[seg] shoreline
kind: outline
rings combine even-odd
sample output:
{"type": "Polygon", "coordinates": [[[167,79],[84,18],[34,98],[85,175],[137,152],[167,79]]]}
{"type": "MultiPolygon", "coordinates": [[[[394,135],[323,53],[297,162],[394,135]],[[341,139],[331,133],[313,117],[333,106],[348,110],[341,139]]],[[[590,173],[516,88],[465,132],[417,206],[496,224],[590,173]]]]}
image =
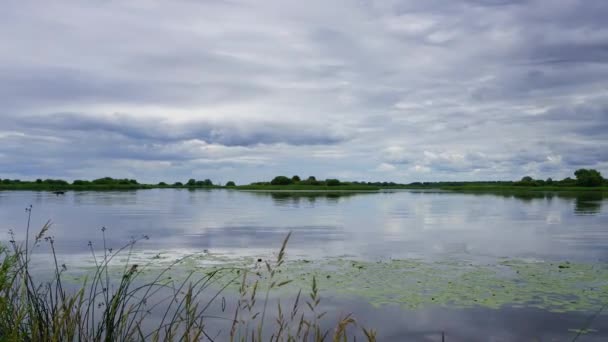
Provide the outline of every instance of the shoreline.
{"type": "Polygon", "coordinates": [[[554,186],[538,187],[506,186],[493,186],[489,187],[479,186],[446,186],[442,187],[424,186],[408,186],[386,187],[362,186],[351,186],[347,185],[339,186],[299,186],[295,187],[291,186],[251,186],[247,185],[230,187],[222,186],[200,187],[174,186],[141,185],[125,186],[33,186],[29,185],[23,186],[13,186],[15,185],[4,186],[0,185],[0,191],[34,191],[38,192],[97,191],[101,192],[110,191],[122,191],[145,190],[162,189],[193,190],[232,190],[250,192],[268,192],[321,193],[344,192],[379,193],[403,190],[414,191],[436,191],[460,193],[502,193],[533,192],[537,193],[544,192],[584,192],[599,193],[608,192],[608,187],[558,187],[554,186]]]}

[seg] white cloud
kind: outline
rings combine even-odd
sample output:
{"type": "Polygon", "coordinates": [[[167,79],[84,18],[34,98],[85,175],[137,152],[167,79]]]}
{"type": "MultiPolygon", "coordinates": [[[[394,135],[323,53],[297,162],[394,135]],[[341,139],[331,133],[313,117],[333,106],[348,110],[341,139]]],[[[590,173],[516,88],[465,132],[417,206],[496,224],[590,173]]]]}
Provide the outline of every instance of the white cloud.
{"type": "Polygon", "coordinates": [[[380,163],[375,169],[376,171],[383,172],[389,172],[394,171],[398,168],[397,167],[391,164],[387,163],[380,163]]]}

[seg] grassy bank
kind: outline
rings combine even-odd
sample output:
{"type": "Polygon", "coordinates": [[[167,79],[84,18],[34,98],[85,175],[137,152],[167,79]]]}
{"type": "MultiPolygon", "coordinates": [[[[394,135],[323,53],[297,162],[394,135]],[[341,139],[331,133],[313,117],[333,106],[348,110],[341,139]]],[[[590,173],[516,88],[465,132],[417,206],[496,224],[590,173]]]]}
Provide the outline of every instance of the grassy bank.
{"type": "MultiPolygon", "coordinates": [[[[315,277],[311,279],[310,288],[287,301],[290,306],[281,306],[280,300],[272,313],[268,305],[270,294],[292,281],[282,276],[289,234],[284,241],[275,260],[265,262],[258,269],[240,268],[221,268],[201,275],[192,270],[176,281],[169,274],[169,270],[185,261],[186,257],[177,260],[164,270],[153,271],[152,264],[139,265],[129,261],[134,246],[141,239],[135,239],[117,250],[106,248],[104,228],[103,251],[100,255],[89,241],[96,269],[79,284],[71,284],[65,280],[69,265],[59,265],[53,238],[49,236],[50,222],[30,238],[28,217],[25,242],[19,243],[12,237],[9,245],[0,247],[0,341],[200,341],[204,340],[241,341],[320,341],[328,340],[345,341],[359,336],[359,340],[376,341],[375,332],[361,327],[351,315],[342,316],[333,330],[321,327],[329,317],[319,310],[320,294],[315,277]],[[38,279],[39,273],[32,271],[31,252],[42,244],[49,244],[51,252],[52,274],[49,281],[38,279]],[[238,288],[236,303],[228,307],[223,292],[230,286],[238,288]],[[111,261],[126,259],[120,275],[114,277],[109,269],[111,261]],[[211,315],[208,308],[212,305],[222,308],[222,316],[211,315]],[[219,321],[222,325],[217,336],[212,332],[219,321]]],[[[26,210],[31,216],[31,207],[26,210]]]]}
{"type": "Polygon", "coordinates": [[[61,185],[49,184],[40,184],[29,182],[28,183],[12,184],[0,184],[0,191],[5,190],[10,190],[17,191],[21,190],[26,191],[114,191],[129,190],[152,189],[220,189],[226,187],[220,186],[180,186],[168,185],[136,184],[109,184],[111,185],[97,184],[78,185],[70,184],[61,185]]]}
{"type": "Polygon", "coordinates": [[[10,184],[0,184],[0,190],[9,190],[40,191],[101,191],[124,190],[133,190],[144,189],[163,188],[158,186],[143,184],[125,184],[103,185],[89,184],[91,185],[79,185],[67,184],[63,185],[57,184],[39,184],[31,182],[22,182],[24,183],[10,184]]]}
{"type": "Polygon", "coordinates": [[[292,191],[296,192],[308,191],[312,193],[317,192],[334,192],[349,191],[372,192],[382,190],[439,190],[459,192],[478,192],[497,193],[506,192],[510,193],[539,192],[590,192],[594,193],[608,192],[608,186],[596,187],[568,186],[529,186],[505,185],[485,184],[451,185],[434,184],[424,185],[410,185],[402,184],[385,186],[343,183],[335,186],[300,184],[279,185],[265,184],[255,184],[234,186],[228,187],[215,185],[211,186],[163,185],[141,184],[89,184],[85,185],[63,184],[39,184],[32,182],[22,182],[10,184],[0,184],[0,191],[47,191],[54,192],[77,191],[122,191],[152,189],[187,189],[191,190],[204,189],[229,189],[253,191],[292,191]]]}
{"type": "Polygon", "coordinates": [[[529,186],[507,185],[480,184],[460,185],[441,185],[429,185],[425,186],[413,185],[406,185],[394,187],[396,189],[434,189],[454,191],[465,192],[469,191],[472,192],[551,192],[608,192],[608,186],[596,187],[570,186],[554,186],[550,185],[540,186],[529,186]]]}
{"type": "MultiPolygon", "coordinates": [[[[0,179],[0,190],[18,190],[41,191],[111,191],[165,188],[190,189],[207,189],[224,188],[222,186],[215,184],[209,179],[202,180],[189,179],[186,183],[177,182],[170,184],[164,182],[160,182],[156,184],[143,184],[134,179],[121,179],[109,177],[105,177],[90,181],[88,180],[75,180],[71,183],[61,179],[38,179],[34,181],[27,181],[16,179],[0,179]]],[[[229,182],[231,186],[235,182],[229,182]]]]}

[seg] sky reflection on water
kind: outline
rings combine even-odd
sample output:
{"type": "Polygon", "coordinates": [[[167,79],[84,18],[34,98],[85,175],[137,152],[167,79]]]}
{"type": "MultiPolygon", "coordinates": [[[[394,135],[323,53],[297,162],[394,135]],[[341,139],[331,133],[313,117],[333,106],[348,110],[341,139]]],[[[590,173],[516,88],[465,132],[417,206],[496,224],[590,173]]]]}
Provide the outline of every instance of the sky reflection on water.
{"type": "MultiPolygon", "coordinates": [[[[287,233],[294,232],[288,248],[288,259],[319,259],[329,256],[345,256],[356,259],[379,260],[410,258],[426,260],[452,260],[460,262],[491,263],[507,258],[546,261],[605,262],[608,258],[608,219],[605,195],[592,193],[578,194],[535,193],[531,194],[472,194],[414,191],[356,194],[271,193],[227,191],[146,190],[125,192],[69,192],[62,196],[41,192],[0,192],[0,236],[6,242],[9,229],[14,229],[18,238],[23,237],[26,218],[24,208],[30,204],[34,206],[32,226],[34,231],[50,218],[54,223],[52,230],[59,251],[70,265],[90,259],[87,244],[90,239],[97,246],[101,245],[101,227],[107,227],[107,247],[121,247],[132,237],[147,235],[151,238],[136,247],[143,255],[160,252],[176,256],[206,250],[227,255],[269,255],[277,250],[287,233]]],[[[447,341],[558,341],[571,339],[574,334],[568,330],[581,327],[590,315],[583,313],[556,314],[536,309],[454,309],[442,307],[428,307],[418,310],[404,310],[398,306],[373,307],[361,299],[345,300],[328,295],[325,306],[333,314],[356,312],[361,322],[380,331],[381,341],[440,341],[441,331],[446,331],[447,341]]],[[[606,316],[602,314],[591,327],[599,331],[585,336],[584,341],[604,341],[608,327],[606,316]]],[[[41,246],[39,258],[44,258],[45,246],[41,246]]]]}
{"type": "Polygon", "coordinates": [[[401,191],[388,193],[347,194],[275,193],[227,191],[144,190],[127,192],[68,192],[63,197],[44,192],[0,192],[0,237],[8,239],[7,231],[13,227],[18,236],[22,235],[26,217],[23,209],[30,204],[34,205],[33,230],[49,219],[54,223],[52,231],[60,248],[72,253],[86,252],[88,240],[99,242],[101,238],[100,227],[106,226],[108,243],[116,247],[125,243],[132,236],[149,235],[151,239],[144,245],[156,249],[215,249],[246,254],[248,250],[275,249],[288,232],[294,231],[289,251],[294,255],[313,258],[346,255],[369,259],[400,258],[490,260],[504,257],[549,260],[608,261],[608,217],[605,204],[608,199],[600,194],[508,194],[498,195],[401,191]]]}

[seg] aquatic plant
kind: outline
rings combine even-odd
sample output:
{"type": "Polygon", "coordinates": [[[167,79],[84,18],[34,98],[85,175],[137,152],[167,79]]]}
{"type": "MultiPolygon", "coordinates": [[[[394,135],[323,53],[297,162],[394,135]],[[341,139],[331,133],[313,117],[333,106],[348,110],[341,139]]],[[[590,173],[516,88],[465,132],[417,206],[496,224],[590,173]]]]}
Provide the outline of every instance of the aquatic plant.
{"type": "Polygon", "coordinates": [[[103,250],[100,254],[91,241],[89,247],[96,267],[77,284],[67,284],[64,280],[69,267],[58,262],[54,239],[49,233],[52,225],[48,221],[30,242],[30,223],[32,208],[26,208],[28,220],[24,241],[19,243],[12,231],[9,245],[0,247],[0,341],[186,341],[216,340],[221,337],[209,335],[215,324],[229,327],[229,335],[220,339],[234,341],[325,341],[331,335],[334,341],[344,341],[358,334],[369,341],[376,341],[376,332],[362,328],[352,331],[358,324],[351,314],[343,317],[333,330],[322,329],[320,322],[326,314],[317,312],[320,301],[318,284],[313,276],[311,292],[305,308],[301,304],[303,300],[300,289],[288,313],[278,301],[278,316],[271,319],[268,306],[271,292],[290,283],[290,279],[279,279],[280,270],[284,265],[288,235],[274,261],[267,261],[254,272],[247,268],[221,267],[204,273],[196,270],[186,272],[178,281],[170,275],[172,270],[188,260],[189,256],[177,259],[162,269],[154,269],[153,264],[161,258],[153,258],[145,264],[136,263],[131,260],[134,246],[148,236],[134,238],[116,251],[106,245],[106,228],[102,228],[103,250]],[[32,251],[43,243],[49,244],[53,266],[52,275],[46,280],[38,280],[39,273],[32,271],[32,251]],[[227,310],[226,298],[221,294],[230,286],[238,286],[240,296],[235,310],[231,315],[227,310]],[[122,257],[126,258],[117,277],[109,266],[122,257]],[[219,305],[224,316],[213,316],[209,311],[211,304],[219,305]],[[258,291],[264,291],[264,298],[258,301],[258,291]]]}
{"type": "MultiPolygon", "coordinates": [[[[291,281],[276,289],[276,294],[289,298],[297,295],[299,289],[310,286],[310,278],[315,278],[317,285],[335,298],[348,300],[354,298],[363,299],[375,306],[398,305],[407,310],[415,310],[431,306],[441,306],[464,309],[478,307],[493,309],[510,308],[535,308],[556,313],[571,312],[590,313],[608,302],[608,265],[579,263],[566,261],[559,262],[532,260],[504,259],[488,264],[444,260],[430,261],[411,259],[393,259],[373,261],[336,257],[325,257],[317,260],[302,259],[285,261],[281,265],[280,276],[291,281]]],[[[193,255],[175,267],[172,276],[176,278],[191,271],[202,272],[211,272],[221,268],[234,268],[256,274],[264,264],[256,261],[253,257],[236,257],[207,251],[193,255]]],[[[173,252],[163,251],[153,266],[161,269],[167,267],[173,252]]],[[[141,264],[155,257],[145,251],[134,256],[141,264]]],[[[237,292],[238,286],[229,286],[227,290],[237,292]]]]}

